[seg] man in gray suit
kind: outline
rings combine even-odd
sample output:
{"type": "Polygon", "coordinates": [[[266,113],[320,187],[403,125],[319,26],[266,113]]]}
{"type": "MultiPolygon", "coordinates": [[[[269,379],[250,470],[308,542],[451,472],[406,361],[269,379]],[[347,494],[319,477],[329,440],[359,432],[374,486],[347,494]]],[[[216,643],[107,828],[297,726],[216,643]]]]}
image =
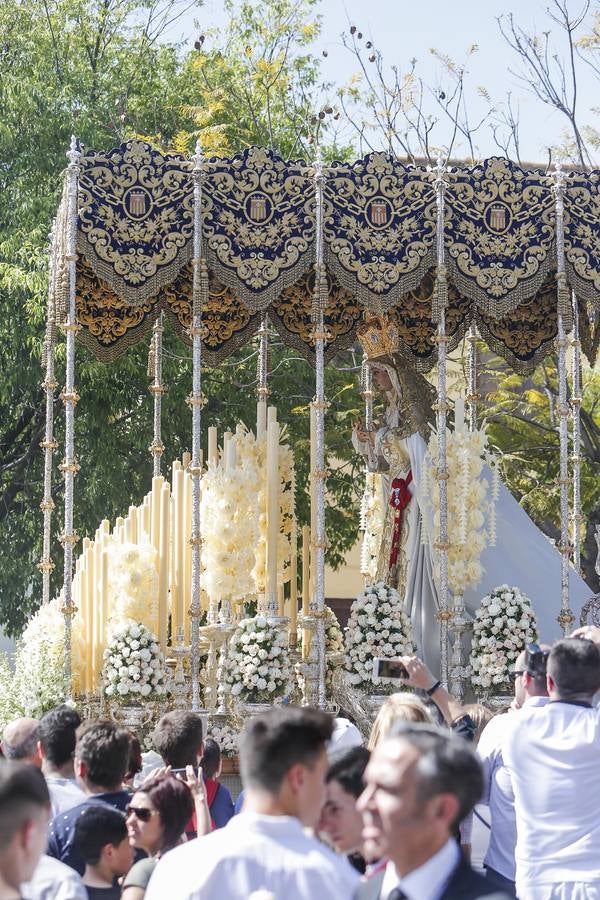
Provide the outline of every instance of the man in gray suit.
{"type": "Polygon", "coordinates": [[[483,792],[483,776],[477,758],[463,739],[433,726],[398,722],[389,735],[374,751],[365,773],[365,789],[357,803],[363,817],[363,839],[368,858],[386,858],[387,866],[358,887],[354,900],[508,900],[508,895],[493,890],[487,881],[465,862],[453,834],[456,826],[472,809],[483,792]]]}

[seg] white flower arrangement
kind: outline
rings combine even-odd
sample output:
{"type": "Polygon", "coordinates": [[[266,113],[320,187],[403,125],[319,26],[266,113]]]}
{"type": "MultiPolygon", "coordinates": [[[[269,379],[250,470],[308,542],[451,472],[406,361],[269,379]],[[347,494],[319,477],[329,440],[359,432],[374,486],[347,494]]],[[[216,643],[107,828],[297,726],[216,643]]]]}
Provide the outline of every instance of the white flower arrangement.
{"type": "Polygon", "coordinates": [[[156,549],[150,544],[121,544],[115,541],[108,541],[105,551],[108,557],[107,603],[111,628],[115,630],[132,621],[142,623],[152,632],[158,631],[158,614],[159,586],[156,549]]]}
{"type": "MultiPolygon", "coordinates": [[[[5,664],[0,669],[0,717],[32,716],[37,717],[63,701],[67,695],[64,673],[64,617],[62,611],[62,597],[58,597],[39,608],[29,621],[18,643],[14,659],[14,672],[5,664]]],[[[72,674],[74,691],[78,691],[82,683],[85,663],[83,622],[80,615],[75,615],[71,622],[72,674]]]]}
{"type": "Polygon", "coordinates": [[[221,465],[210,465],[201,482],[201,503],[203,588],[211,599],[218,601],[228,598],[241,601],[255,590],[252,572],[255,562],[255,550],[259,540],[258,509],[258,496],[260,489],[260,473],[253,454],[241,452],[247,441],[247,433],[240,432],[235,436],[237,465],[228,469],[221,465]]]}
{"type": "Polygon", "coordinates": [[[164,658],[156,637],[143,624],[132,622],[118,629],[113,635],[104,653],[103,681],[105,695],[122,704],[133,704],[165,695],[167,691],[165,665],[164,658]]]}
{"type": "Polygon", "coordinates": [[[360,518],[360,529],[363,533],[363,537],[361,549],[360,572],[372,580],[376,578],[384,515],[383,485],[381,475],[377,473],[367,472],[365,478],[365,486],[361,503],[360,518]]]}
{"type": "Polygon", "coordinates": [[[266,702],[285,696],[292,688],[291,680],[292,676],[286,634],[273,625],[263,616],[259,615],[242,620],[230,640],[224,669],[220,675],[230,687],[232,696],[246,702],[266,702]]]}
{"type": "MultiPolygon", "coordinates": [[[[479,558],[488,543],[495,544],[495,503],[498,493],[498,477],[495,457],[487,450],[487,436],[484,430],[469,431],[463,429],[446,433],[448,525],[448,579],[450,587],[455,595],[462,595],[467,587],[477,586],[484,572],[479,558]],[[493,478],[492,499],[489,498],[489,483],[483,475],[484,462],[492,465],[493,478]],[[484,527],[487,519],[490,534],[484,527]]],[[[430,541],[429,527],[431,518],[435,535],[439,532],[440,512],[439,484],[436,473],[438,453],[438,435],[433,433],[429,443],[428,452],[424,463],[421,487],[424,509],[421,539],[423,543],[430,541]]],[[[439,578],[439,562],[435,562],[435,575],[439,578]]]]}
{"type": "Polygon", "coordinates": [[[350,683],[355,687],[370,693],[382,693],[382,687],[397,687],[397,681],[390,679],[377,679],[375,683],[372,678],[373,662],[374,657],[394,658],[406,655],[413,655],[415,651],[410,622],[403,610],[400,595],[396,590],[380,581],[362,591],[353,603],[345,635],[346,657],[346,668],[350,683]]]}
{"type": "Polygon", "coordinates": [[[239,751],[239,732],[226,722],[219,726],[213,724],[209,726],[208,732],[208,736],[214,739],[220,748],[222,756],[231,758],[238,755],[239,751]]]}
{"type": "Polygon", "coordinates": [[[325,605],[326,647],[326,653],[338,653],[344,651],[344,636],[335,612],[329,606],[325,605]]]}
{"type": "MultiPolygon", "coordinates": [[[[237,445],[238,459],[244,461],[249,458],[259,471],[259,485],[257,493],[258,513],[258,539],[255,545],[255,559],[252,574],[254,582],[253,592],[259,594],[265,591],[267,530],[266,487],[266,437],[257,440],[252,432],[239,429],[237,436],[237,445]]],[[[295,519],[295,474],[294,455],[289,444],[285,443],[286,433],[285,426],[280,426],[280,442],[278,455],[279,469],[279,501],[280,521],[278,547],[278,580],[283,583],[290,580],[291,536],[295,519]]]]}
{"type": "Polygon", "coordinates": [[[500,585],[483,598],[475,616],[470,664],[473,684],[486,690],[512,690],[509,685],[509,675],[519,654],[528,644],[537,640],[537,625],[530,601],[518,588],[500,585]]]}

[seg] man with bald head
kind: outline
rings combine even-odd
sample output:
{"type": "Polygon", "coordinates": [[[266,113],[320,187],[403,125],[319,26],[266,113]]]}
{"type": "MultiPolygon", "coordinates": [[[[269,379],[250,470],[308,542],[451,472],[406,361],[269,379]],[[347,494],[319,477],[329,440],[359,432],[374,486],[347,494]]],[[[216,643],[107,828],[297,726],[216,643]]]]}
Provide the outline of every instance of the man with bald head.
{"type": "Polygon", "coordinates": [[[511,674],[514,681],[515,699],[508,714],[495,716],[488,724],[482,733],[477,749],[484,771],[485,788],[482,802],[489,806],[491,823],[490,840],[484,863],[488,880],[494,885],[515,897],[515,853],[517,834],[513,793],[510,776],[503,758],[502,747],[508,733],[518,718],[522,709],[535,710],[544,707],[549,700],[546,682],[546,665],[550,647],[532,644],[517,657],[514,670],[511,674]]]}
{"type": "Polygon", "coordinates": [[[38,747],[39,731],[39,720],[32,718],[24,717],[13,720],[6,725],[3,735],[1,745],[2,752],[5,758],[35,765],[36,767],[41,768],[41,758],[38,747]]]}

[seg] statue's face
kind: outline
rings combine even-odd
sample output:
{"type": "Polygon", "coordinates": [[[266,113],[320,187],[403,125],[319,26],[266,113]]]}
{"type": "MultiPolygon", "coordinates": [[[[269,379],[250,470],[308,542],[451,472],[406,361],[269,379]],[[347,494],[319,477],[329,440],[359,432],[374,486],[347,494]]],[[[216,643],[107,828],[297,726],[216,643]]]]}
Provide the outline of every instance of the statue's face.
{"type": "Polygon", "coordinates": [[[378,389],[382,391],[389,391],[393,389],[393,386],[389,375],[386,370],[379,368],[374,368],[373,373],[373,378],[378,389]]]}

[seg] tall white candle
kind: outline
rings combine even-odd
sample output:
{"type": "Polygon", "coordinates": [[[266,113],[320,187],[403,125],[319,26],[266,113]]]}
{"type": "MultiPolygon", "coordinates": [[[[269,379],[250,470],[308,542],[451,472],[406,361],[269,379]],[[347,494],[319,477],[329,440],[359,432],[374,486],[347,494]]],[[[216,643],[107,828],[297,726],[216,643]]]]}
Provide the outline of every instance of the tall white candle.
{"type": "Polygon", "coordinates": [[[170,516],[170,487],[168,483],[163,483],[160,495],[160,519],[159,542],[159,578],[158,635],[161,648],[164,652],[166,648],[168,619],[168,600],[169,546],[170,534],[169,530],[170,516]]]}
{"type": "Polygon", "coordinates": [[[228,450],[228,446],[231,440],[232,436],[231,432],[228,430],[223,433],[223,443],[221,464],[223,469],[227,471],[228,450]]]}
{"type": "Polygon", "coordinates": [[[268,603],[277,598],[277,579],[279,520],[279,426],[276,420],[272,419],[267,424],[267,531],[266,576],[266,598],[268,603]]]}
{"type": "Polygon", "coordinates": [[[256,436],[258,440],[266,434],[267,418],[267,404],[265,400],[259,400],[257,403],[257,417],[256,436]]]}
{"type": "Polygon", "coordinates": [[[277,422],[277,408],[274,406],[269,406],[267,410],[267,426],[273,422],[277,422]]]}
{"type": "Polygon", "coordinates": [[[233,471],[236,466],[236,442],[235,437],[232,436],[227,443],[226,448],[226,463],[225,467],[227,471],[233,471]]]}
{"type": "MultiPolygon", "coordinates": [[[[316,438],[317,430],[317,416],[316,411],[311,404],[310,415],[310,519],[310,532],[312,541],[316,540],[317,530],[317,512],[316,489],[316,482],[315,473],[317,469],[317,442],[316,438]]],[[[313,582],[313,572],[311,567],[309,592],[312,597],[314,587],[313,582]]]]}
{"type": "Polygon", "coordinates": [[[184,551],[185,533],[184,510],[184,483],[185,473],[182,467],[178,467],[174,476],[173,536],[173,554],[174,564],[172,578],[172,600],[173,630],[184,625],[184,551]]]}
{"type": "Polygon", "coordinates": [[[298,597],[297,584],[297,526],[294,520],[290,537],[291,545],[290,576],[290,631],[293,636],[296,636],[297,632],[298,597]]]}
{"type": "Polygon", "coordinates": [[[208,464],[216,466],[218,463],[218,437],[217,428],[213,426],[209,426],[208,431],[208,464]]]}

